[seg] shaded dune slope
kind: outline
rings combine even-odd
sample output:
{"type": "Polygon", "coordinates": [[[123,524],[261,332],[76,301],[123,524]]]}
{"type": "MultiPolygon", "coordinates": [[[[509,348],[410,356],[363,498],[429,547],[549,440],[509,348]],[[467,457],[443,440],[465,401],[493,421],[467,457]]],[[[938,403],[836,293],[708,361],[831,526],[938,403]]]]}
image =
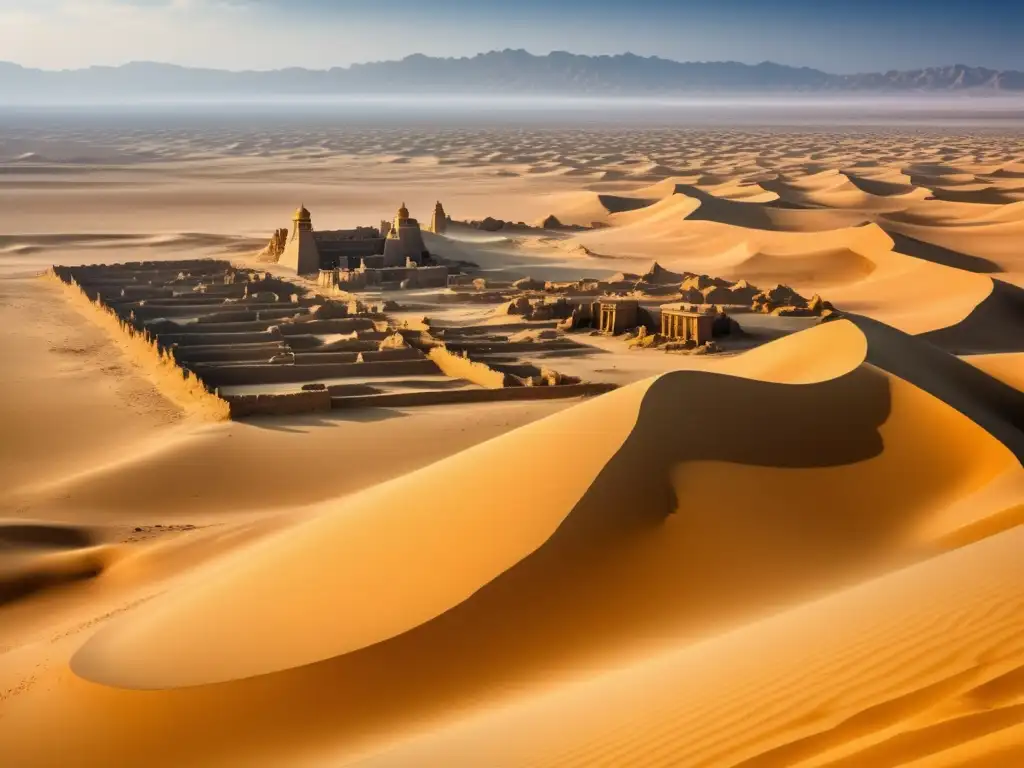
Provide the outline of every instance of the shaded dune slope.
{"type": "MultiPolygon", "coordinates": [[[[649,256],[645,249],[666,246],[669,240],[700,240],[705,249],[714,253],[716,240],[724,236],[698,229],[702,224],[736,229],[725,239],[763,241],[770,232],[781,243],[788,234],[818,235],[833,238],[835,233],[871,224],[884,230],[894,242],[889,247],[896,252],[931,263],[982,274],[1020,272],[1020,259],[1016,245],[1024,225],[1024,202],[985,201],[979,192],[969,192],[969,202],[952,202],[932,197],[930,188],[914,185],[911,178],[891,169],[874,169],[874,176],[831,170],[791,177],[775,172],[745,179],[712,176],[668,177],[653,185],[617,195],[585,192],[554,212],[563,222],[586,225],[598,222],[624,231],[620,234],[600,233],[580,238],[596,253],[628,257],[649,256]]],[[[797,278],[812,274],[798,271],[797,278]]]]}
{"type": "Polygon", "coordinates": [[[999,265],[987,259],[963,253],[931,243],[926,242],[901,233],[890,228],[887,232],[893,240],[895,249],[900,252],[923,260],[950,267],[967,271],[986,274],[1001,272],[999,265]]]}
{"type": "Polygon", "coordinates": [[[784,768],[800,765],[840,768],[888,768],[892,766],[1013,768],[1024,763],[1024,660],[1019,641],[1019,617],[1024,608],[1023,527],[805,605],[708,642],[691,645],[585,680],[474,714],[465,719],[344,763],[365,768],[412,765],[509,767],[527,765],[581,768],[596,765],[637,766],[697,765],[742,768],[784,768]]]}
{"type": "MultiPolygon", "coordinates": [[[[752,229],[806,232],[827,231],[843,227],[856,226],[869,220],[866,216],[856,211],[850,212],[823,208],[789,200],[773,194],[774,200],[755,198],[732,199],[711,194],[692,185],[677,184],[675,193],[698,201],[700,205],[689,215],[692,220],[707,220],[752,229]]],[[[774,189],[771,184],[761,183],[764,187],[774,193],[774,189]]]]}
{"type": "Polygon", "coordinates": [[[956,354],[970,354],[1024,351],[1024,293],[1024,289],[997,279],[991,279],[992,289],[988,296],[973,309],[970,314],[958,323],[926,333],[923,337],[932,343],[956,354]]]}
{"type": "Polygon", "coordinates": [[[0,521],[0,606],[47,588],[59,586],[100,575],[111,561],[111,550],[100,543],[92,532],[80,527],[39,522],[17,521],[0,521]]]}
{"type": "Polygon", "coordinates": [[[868,361],[906,380],[964,414],[999,440],[1024,464],[1024,394],[928,342],[937,334],[926,334],[921,337],[926,343],[900,344],[902,334],[879,322],[861,316],[852,319],[868,340],[868,361]]]}
{"type": "Polygon", "coordinates": [[[808,293],[820,293],[844,310],[871,316],[915,335],[967,324],[942,336],[941,345],[959,352],[1007,351],[1015,348],[1011,338],[1017,325],[1013,286],[976,273],[1000,272],[999,263],[899,233],[891,235],[877,223],[863,223],[868,219],[821,221],[825,228],[776,226],[775,214],[833,214],[829,211],[787,211],[756,203],[720,199],[695,188],[673,183],[671,190],[662,184],[641,191],[645,194],[669,193],[653,204],[612,216],[613,227],[575,236],[572,240],[601,255],[658,259],[661,264],[676,271],[692,270],[761,284],[786,283],[808,293]],[[987,330],[977,321],[968,317],[973,313],[996,322],[987,330]]]}
{"type": "Polygon", "coordinates": [[[1013,352],[1011,353],[996,353],[964,356],[964,361],[980,369],[990,376],[1019,391],[1024,393],[1024,352],[1013,352]]]}

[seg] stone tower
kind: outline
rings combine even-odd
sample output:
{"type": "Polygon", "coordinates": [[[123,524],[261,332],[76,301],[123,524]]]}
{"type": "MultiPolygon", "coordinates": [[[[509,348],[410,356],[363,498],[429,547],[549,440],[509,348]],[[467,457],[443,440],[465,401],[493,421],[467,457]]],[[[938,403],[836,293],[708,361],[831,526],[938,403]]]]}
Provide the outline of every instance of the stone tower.
{"type": "Polygon", "coordinates": [[[320,259],[313,229],[310,212],[302,205],[294,214],[292,218],[293,225],[290,237],[278,261],[280,265],[290,268],[299,274],[309,274],[316,273],[320,267],[320,259]]]}
{"type": "Polygon", "coordinates": [[[298,232],[303,231],[311,232],[313,230],[310,213],[303,204],[298,208],[292,218],[293,226],[292,228],[291,239],[295,239],[298,232]]]}
{"type": "Polygon", "coordinates": [[[439,200],[435,206],[430,226],[430,231],[437,234],[444,234],[447,228],[447,217],[443,207],[439,200]]]}
{"type": "Polygon", "coordinates": [[[399,209],[385,238],[384,253],[384,267],[404,267],[410,260],[417,264],[421,263],[426,250],[419,224],[416,219],[412,219],[409,212],[404,203],[399,209]]]}

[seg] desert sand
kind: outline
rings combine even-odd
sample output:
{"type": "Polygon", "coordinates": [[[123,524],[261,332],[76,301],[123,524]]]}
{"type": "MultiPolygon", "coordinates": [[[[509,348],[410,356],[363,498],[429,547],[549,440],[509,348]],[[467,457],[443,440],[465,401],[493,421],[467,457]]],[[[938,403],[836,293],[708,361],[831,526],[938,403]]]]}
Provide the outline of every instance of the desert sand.
{"type": "Polygon", "coordinates": [[[56,121],[22,116],[0,124],[0,762],[5,765],[698,766],[1022,766],[1024,756],[1024,128],[768,128],[348,126],[297,121],[56,121]],[[622,387],[587,399],[367,409],[223,422],[176,402],[121,341],[41,275],[50,265],[212,257],[248,263],[300,202],[326,227],[376,223],[402,200],[425,221],[436,200],[458,221],[494,217],[526,226],[426,236],[432,253],[476,263],[490,278],[572,280],[663,266],[826,296],[844,315],[740,352],[700,357],[630,349],[615,339],[580,339],[592,349],[570,373],[602,374],[622,387]]]}

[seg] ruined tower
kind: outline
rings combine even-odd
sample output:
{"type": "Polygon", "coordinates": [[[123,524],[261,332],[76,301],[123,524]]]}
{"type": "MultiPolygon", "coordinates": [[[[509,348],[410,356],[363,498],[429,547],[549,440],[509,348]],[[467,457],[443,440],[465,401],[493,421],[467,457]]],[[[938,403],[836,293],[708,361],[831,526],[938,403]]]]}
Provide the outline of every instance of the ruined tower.
{"type": "Polygon", "coordinates": [[[299,231],[306,231],[310,232],[313,230],[310,212],[306,209],[304,205],[301,205],[295,212],[292,218],[293,226],[292,228],[291,239],[295,239],[299,231]]]}
{"type": "Polygon", "coordinates": [[[439,200],[435,206],[430,225],[430,231],[437,234],[444,234],[447,227],[447,217],[443,207],[439,200]]]}
{"type": "Polygon", "coordinates": [[[282,266],[289,267],[299,274],[316,273],[320,267],[320,261],[314,237],[311,215],[303,204],[295,212],[292,218],[293,225],[290,237],[278,261],[282,266]]]}
{"type": "Polygon", "coordinates": [[[420,264],[426,251],[418,221],[410,217],[409,212],[404,203],[399,209],[385,238],[384,255],[384,266],[389,267],[405,266],[409,260],[420,264]]]}

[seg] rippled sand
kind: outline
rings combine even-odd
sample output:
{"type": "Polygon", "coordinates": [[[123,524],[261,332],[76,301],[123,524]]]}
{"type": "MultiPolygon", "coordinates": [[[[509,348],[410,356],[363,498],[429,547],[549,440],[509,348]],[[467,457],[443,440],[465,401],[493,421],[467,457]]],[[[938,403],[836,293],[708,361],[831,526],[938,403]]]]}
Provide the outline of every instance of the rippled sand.
{"type": "Polygon", "coordinates": [[[1018,128],[745,127],[337,125],[337,121],[50,120],[7,120],[0,135],[0,606],[0,762],[13,765],[357,765],[1014,766],[1024,762],[1024,467],[1024,145],[1018,128]],[[430,249],[506,276],[560,280],[664,266],[824,295],[848,316],[738,354],[693,359],[651,352],[607,353],[633,384],[589,400],[393,409],[215,424],[178,410],[121,352],[117,344],[36,275],[52,263],[110,262],[201,254],[249,259],[302,202],[320,229],[378,222],[403,201],[425,222],[437,198],[455,219],[499,218],[529,226],[429,239],[430,249]],[[564,227],[536,226],[553,214],[564,227]]]}

